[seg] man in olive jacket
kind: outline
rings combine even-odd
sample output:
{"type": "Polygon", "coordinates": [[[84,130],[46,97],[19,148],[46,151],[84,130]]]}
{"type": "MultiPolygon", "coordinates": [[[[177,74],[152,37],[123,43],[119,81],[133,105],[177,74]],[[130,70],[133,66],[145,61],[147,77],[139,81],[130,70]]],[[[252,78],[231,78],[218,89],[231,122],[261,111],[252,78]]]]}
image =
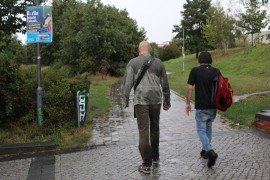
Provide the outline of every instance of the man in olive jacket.
{"type": "Polygon", "coordinates": [[[152,163],[159,163],[159,129],[160,109],[163,102],[163,108],[166,112],[170,107],[170,90],[167,78],[166,71],[160,59],[155,58],[151,56],[152,49],[150,45],[147,41],[142,41],[139,45],[138,52],[139,50],[139,56],[130,60],[127,66],[121,88],[122,90],[125,107],[129,107],[129,97],[131,90],[135,84],[138,77],[142,69],[143,64],[151,59],[152,63],[148,70],[145,73],[143,77],[137,87],[134,93],[134,101],[133,99],[135,114],[136,114],[139,133],[139,150],[143,161],[142,165],[139,166],[138,170],[147,174],[151,172],[152,163]]]}

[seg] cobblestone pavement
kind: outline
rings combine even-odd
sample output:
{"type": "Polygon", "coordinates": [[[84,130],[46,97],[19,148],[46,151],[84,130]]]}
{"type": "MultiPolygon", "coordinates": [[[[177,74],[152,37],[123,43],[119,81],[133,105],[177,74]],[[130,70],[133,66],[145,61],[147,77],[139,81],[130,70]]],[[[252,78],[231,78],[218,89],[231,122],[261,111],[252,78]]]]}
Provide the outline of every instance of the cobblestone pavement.
{"type": "Polygon", "coordinates": [[[270,180],[270,140],[269,136],[250,130],[243,130],[233,129],[221,122],[221,118],[218,116],[215,121],[213,127],[213,147],[219,156],[215,166],[209,169],[207,166],[207,160],[200,158],[199,154],[201,146],[195,130],[194,112],[189,116],[184,115],[184,101],[174,93],[172,93],[172,107],[168,112],[162,111],[160,123],[160,164],[152,167],[152,171],[150,175],[146,175],[137,171],[138,164],[142,164],[138,148],[138,135],[136,119],[133,118],[133,106],[131,101],[129,109],[123,109],[119,99],[119,90],[116,86],[111,90],[112,100],[114,106],[110,114],[104,118],[96,119],[94,124],[93,137],[88,141],[89,149],[78,152],[57,155],[44,157],[41,161],[36,162],[37,157],[10,161],[0,162],[0,180],[39,179],[54,179],[58,180],[81,179],[115,180],[130,179],[146,180],[155,179],[159,180],[174,179],[249,179],[270,180]]]}

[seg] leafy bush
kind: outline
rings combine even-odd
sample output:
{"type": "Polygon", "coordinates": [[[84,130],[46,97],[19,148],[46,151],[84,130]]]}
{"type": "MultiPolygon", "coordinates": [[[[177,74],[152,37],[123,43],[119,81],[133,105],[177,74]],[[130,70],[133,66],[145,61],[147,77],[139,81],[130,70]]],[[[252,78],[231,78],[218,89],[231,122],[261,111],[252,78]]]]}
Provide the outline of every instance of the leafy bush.
{"type": "Polygon", "coordinates": [[[18,93],[20,89],[21,84],[21,80],[18,74],[18,68],[16,64],[12,61],[13,56],[10,52],[6,52],[2,51],[1,53],[0,51],[0,124],[3,125],[7,125],[9,121],[13,120],[17,118],[16,113],[18,109],[17,106],[18,97],[18,93]]]}
{"type": "MultiPolygon", "coordinates": [[[[88,91],[89,89],[90,82],[88,78],[88,74],[86,73],[72,77],[68,75],[71,73],[69,68],[65,66],[57,69],[49,67],[42,68],[42,77],[43,99],[43,106],[44,122],[43,129],[46,134],[50,134],[58,128],[65,127],[68,123],[68,126],[74,126],[75,122],[76,114],[76,92],[79,90],[84,90],[88,91]]],[[[37,118],[36,107],[37,72],[36,66],[29,66],[29,68],[25,68],[21,69],[21,76],[23,80],[23,84],[21,88],[20,95],[20,124],[24,126],[35,123],[37,118]]]]}
{"type": "Polygon", "coordinates": [[[71,122],[75,122],[74,120],[76,117],[76,103],[75,98],[77,90],[87,90],[88,92],[89,86],[89,82],[87,73],[73,77],[68,77],[67,75],[68,73],[67,68],[63,67],[58,70],[54,70],[50,68],[44,70],[43,77],[44,107],[44,126],[48,126],[61,127],[66,123],[71,122]]]}
{"type": "Polygon", "coordinates": [[[163,61],[169,60],[172,59],[179,57],[180,57],[181,53],[181,51],[178,47],[178,46],[174,44],[171,44],[169,45],[159,49],[159,58],[163,61]]]}
{"type": "Polygon", "coordinates": [[[19,93],[19,100],[18,104],[20,105],[20,111],[18,111],[18,116],[20,117],[19,124],[23,126],[28,126],[28,125],[33,123],[33,120],[35,123],[36,115],[36,99],[37,79],[37,67],[34,65],[30,66],[24,66],[20,68],[20,75],[22,79],[23,82],[19,93]]]}

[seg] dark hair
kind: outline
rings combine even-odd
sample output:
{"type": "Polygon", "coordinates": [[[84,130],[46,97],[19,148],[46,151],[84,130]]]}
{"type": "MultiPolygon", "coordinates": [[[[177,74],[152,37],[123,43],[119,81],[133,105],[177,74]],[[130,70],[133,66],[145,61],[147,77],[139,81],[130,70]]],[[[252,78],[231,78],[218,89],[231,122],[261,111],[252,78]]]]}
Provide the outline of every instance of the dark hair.
{"type": "Polygon", "coordinates": [[[201,63],[212,64],[212,58],[210,53],[206,51],[204,51],[200,53],[198,58],[198,62],[201,63]]]}

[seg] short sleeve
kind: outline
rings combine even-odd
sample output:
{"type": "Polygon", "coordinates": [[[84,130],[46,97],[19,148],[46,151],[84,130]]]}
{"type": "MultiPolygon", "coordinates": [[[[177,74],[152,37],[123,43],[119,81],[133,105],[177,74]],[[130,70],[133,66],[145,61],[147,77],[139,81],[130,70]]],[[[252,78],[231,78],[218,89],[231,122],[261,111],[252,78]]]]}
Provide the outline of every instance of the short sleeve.
{"type": "Polygon", "coordinates": [[[196,70],[197,69],[193,68],[190,73],[189,76],[187,84],[189,84],[193,86],[195,84],[196,80],[196,70]]]}

